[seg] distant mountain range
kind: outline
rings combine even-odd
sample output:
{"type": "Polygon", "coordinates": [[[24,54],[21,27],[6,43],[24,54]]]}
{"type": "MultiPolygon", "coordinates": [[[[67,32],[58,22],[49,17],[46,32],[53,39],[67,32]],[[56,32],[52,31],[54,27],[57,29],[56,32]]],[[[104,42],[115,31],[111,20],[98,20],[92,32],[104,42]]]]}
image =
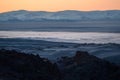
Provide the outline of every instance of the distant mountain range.
{"type": "Polygon", "coordinates": [[[92,20],[120,20],[120,10],[115,10],[99,11],[83,11],[69,10],[54,12],[38,11],[31,11],[21,10],[17,10],[19,11],[14,11],[2,13],[0,13],[0,22],[5,21],[5,22],[8,21],[82,21],[86,20],[84,21],[89,20],[87,21],[92,20]]]}

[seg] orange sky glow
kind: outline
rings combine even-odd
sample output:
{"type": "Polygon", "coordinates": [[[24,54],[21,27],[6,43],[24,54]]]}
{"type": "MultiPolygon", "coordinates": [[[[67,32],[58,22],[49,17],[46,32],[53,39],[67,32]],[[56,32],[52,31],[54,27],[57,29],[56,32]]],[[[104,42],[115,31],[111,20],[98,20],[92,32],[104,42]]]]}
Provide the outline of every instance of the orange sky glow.
{"type": "Polygon", "coordinates": [[[99,10],[120,10],[120,0],[0,0],[0,12],[4,12],[16,10],[23,10],[38,11],[54,11],[69,10],[79,10],[84,11],[99,10]]]}

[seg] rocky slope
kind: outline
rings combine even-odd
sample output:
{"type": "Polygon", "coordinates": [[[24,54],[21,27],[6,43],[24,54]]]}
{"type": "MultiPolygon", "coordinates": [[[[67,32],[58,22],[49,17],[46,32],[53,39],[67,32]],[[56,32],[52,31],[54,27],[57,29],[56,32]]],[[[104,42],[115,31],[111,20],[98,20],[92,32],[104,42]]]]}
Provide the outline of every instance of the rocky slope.
{"type": "Polygon", "coordinates": [[[26,54],[17,52],[13,50],[13,51],[4,50],[0,50],[0,80],[60,80],[60,74],[59,69],[58,69],[56,64],[52,64],[49,60],[42,58],[41,58],[37,55],[35,56],[31,54],[26,54]]]}
{"type": "Polygon", "coordinates": [[[60,59],[57,63],[56,65],[54,62],[54,64],[49,61],[48,59],[42,58],[37,55],[36,56],[31,54],[20,53],[13,50],[11,51],[2,49],[1,51],[0,49],[0,80],[120,80],[120,67],[115,65],[115,64],[110,63],[104,60],[102,60],[94,56],[90,55],[86,52],[81,51],[77,51],[75,56],[71,57],[65,57],[65,56],[60,59]]]}

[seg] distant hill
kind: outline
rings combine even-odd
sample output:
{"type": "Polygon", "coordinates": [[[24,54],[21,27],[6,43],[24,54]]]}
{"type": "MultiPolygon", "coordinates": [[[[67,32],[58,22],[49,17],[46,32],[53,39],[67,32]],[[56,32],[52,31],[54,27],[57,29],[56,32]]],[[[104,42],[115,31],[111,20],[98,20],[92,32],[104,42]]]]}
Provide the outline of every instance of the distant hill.
{"type": "Polygon", "coordinates": [[[84,21],[89,20],[120,20],[120,10],[115,10],[99,11],[83,11],[69,10],[54,12],[38,11],[31,11],[21,10],[17,10],[19,11],[14,11],[2,13],[0,13],[0,22],[7,21],[82,21],[86,20],[84,21]]]}

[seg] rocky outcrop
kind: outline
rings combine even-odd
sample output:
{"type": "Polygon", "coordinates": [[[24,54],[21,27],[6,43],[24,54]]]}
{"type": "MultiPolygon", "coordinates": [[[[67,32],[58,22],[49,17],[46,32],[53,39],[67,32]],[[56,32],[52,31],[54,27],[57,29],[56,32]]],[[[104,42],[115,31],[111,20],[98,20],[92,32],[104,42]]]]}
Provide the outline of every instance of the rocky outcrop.
{"type": "Polygon", "coordinates": [[[2,49],[1,51],[0,49],[0,80],[120,80],[120,67],[115,65],[115,64],[110,63],[104,60],[102,60],[92,55],[89,55],[88,52],[78,51],[77,51],[75,56],[71,57],[63,57],[59,60],[57,64],[56,63],[52,63],[47,59],[39,57],[39,55],[35,55],[22,53],[17,52],[13,50],[11,51],[2,49]],[[58,66],[59,64],[59,68],[58,66]]]}
{"type": "Polygon", "coordinates": [[[61,66],[62,64],[62,68],[64,75],[64,79],[62,80],[120,80],[120,67],[119,67],[114,64],[108,62],[104,60],[102,60],[92,55],[89,55],[88,52],[78,51],[77,51],[75,56],[73,57],[61,57],[63,58],[59,61],[58,62],[61,66]]]}

